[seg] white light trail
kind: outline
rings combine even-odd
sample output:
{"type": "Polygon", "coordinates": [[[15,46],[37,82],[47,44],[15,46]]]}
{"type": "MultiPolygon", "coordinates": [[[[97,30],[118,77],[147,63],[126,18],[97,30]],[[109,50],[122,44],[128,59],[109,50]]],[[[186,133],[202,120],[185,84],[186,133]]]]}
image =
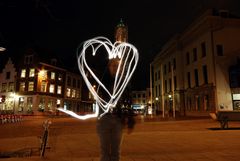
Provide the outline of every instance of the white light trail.
{"type": "Polygon", "coordinates": [[[78,56],[78,65],[79,69],[88,88],[96,101],[96,110],[94,114],[82,115],[78,115],[71,111],[61,108],[57,109],[79,119],[85,119],[95,117],[100,117],[107,113],[111,109],[115,107],[123,92],[131,78],[136,68],[138,62],[139,56],[137,49],[132,45],[126,42],[115,42],[113,45],[110,40],[104,37],[95,37],[97,38],[90,39],[84,42],[84,44],[78,48],[77,52],[78,56]],[[112,92],[107,89],[105,85],[101,81],[95,74],[88,64],[86,60],[86,50],[91,50],[92,55],[100,54],[102,52],[98,52],[99,48],[102,48],[103,46],[108,54],[108,59],[113,59],[117,58],[120,60],[119,63],[114,81],[114,84],[112,92]],[[86,73],[89,73],[94,80],[98,85],[98,87],[102,88],[108,95],[110,99],[106,100],[98,95],[97,91],[93,87],[93,83],[88,78],[86,73]],[[103,109],[103,113],[99,115],[99,108],[103,109]],[[80,47],[83,47],[80,52],[80,47]]]}

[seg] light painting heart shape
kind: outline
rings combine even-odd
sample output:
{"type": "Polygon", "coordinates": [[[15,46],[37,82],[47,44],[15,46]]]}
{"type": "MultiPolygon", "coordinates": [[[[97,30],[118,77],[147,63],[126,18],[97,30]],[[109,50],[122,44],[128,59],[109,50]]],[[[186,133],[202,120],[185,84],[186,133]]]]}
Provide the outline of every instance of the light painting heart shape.
{"type": "Polygon", "coordinates": [[[107,38],[103,37],[98,37],[91,39],[84,42],[81,52],[77,51],[78,55],[78,66],[84,80],[88,88],[96,101],[96,112],[91,115],[80,116],[72,112],[65,109],[60,108],[59,110],[69,114],[80,119],[84,119],[92,117],[97,117],[99,112],[99,108],[103,109],[103,113],[99,116],[101,117],[111,109],[115,107],[117,103],[125,89],[133,74],[136,68],[138,61],[139,57],[137,49],[132,45],[128,43],[124,42],[115,42],[113,45],[107,38]],[[87,54],[91,54],[94,56],[103,52],[100,52],[100,48],[104,48],[107,54],[109,59],[118,59],[119,62],[113,84],[113,89],[111,90],[106,88],[106,85],[104,85],[100,78],[97,77],[90,65],[86,59],[87,54]],[[97,91],[92,82],[100,88],[108,95],[107,99],[100,96],[97,91]],[[92,80],[89,79],[89,76],[94,79],[92,80]]]}

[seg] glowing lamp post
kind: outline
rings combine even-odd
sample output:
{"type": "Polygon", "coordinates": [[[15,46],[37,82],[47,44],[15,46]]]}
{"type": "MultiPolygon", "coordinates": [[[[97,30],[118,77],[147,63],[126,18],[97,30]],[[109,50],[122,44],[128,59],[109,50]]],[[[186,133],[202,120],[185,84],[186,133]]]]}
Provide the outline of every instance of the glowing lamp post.
{"type": "Polygon", "coordinates": [[[2,52],[6,50],[6,48],[2,47],[0,47],[0,52],[2,52]]]}

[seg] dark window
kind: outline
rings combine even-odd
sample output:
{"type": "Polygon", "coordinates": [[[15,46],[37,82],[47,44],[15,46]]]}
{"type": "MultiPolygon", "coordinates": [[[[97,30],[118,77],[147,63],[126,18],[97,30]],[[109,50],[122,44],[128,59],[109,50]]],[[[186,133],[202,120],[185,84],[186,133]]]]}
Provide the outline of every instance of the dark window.
{"type": "Polygon", "coordinates": [[[76,86],[76,80],[77,79],[73,78],[72,85],[75,89],[76,86]]]}
{"type": "Polygon", "coordinates": [[[174,77],[174,87],[175,91],[177,87],[177,79],[175,75],[174,77]]]}
{"type": "Polygon", "coordinates": [[[10,75],[11,73],[10,72],[6,72],[6,79],[10,79],[10,75]]]}
{"type": "Polygon", "coordinates": [[[206,55],[206,46],[205,42],[202,42],[201,45],[202,53],[202,57],[205,57],[206,55]]]}
{"type": "Polygon", "coordinates": [[[169,90],[172,91],[172,80],[173,79],[169,78],[169,90]]]}
{"type": "Polygon", "coordinates": [[[186,65],[189,65],[190,63],[190,55],[188,51],[186,54],[186,65]]]}
{"type": "Polygon", "coordinates": [[[193,60],[194,62],[197,61],[197,48],[193,48],[193,60]]]}
{"type": "Polygon", "coordinates": [[[133,94],[133,98],[136,98],[136,94],[133,94]]]}
{"type": "Polygon", "coordinates": [[[173,61],[173,68],[175,71],[176,67],[176,58],[174,58],[173,61]]]}
{"type": "Polygon", "coordinates": [[[216,45],[217,53],[218,56],[223,56],[223,46],[221,45],[216,45]]]}
{"type": "Polygon", "coordinates": [[[164,74],[166,74],[167,68],[165,63],[164,68],[164,74]]]}
{"type": "Polygon", "coordinates": [[[71,77],[69,75],[67,78],[67,85],[70,86],[71,86],[71,77]]]}
{"type": "Polygon", "coordinates": [[[171,72],[171,62],[169,62],[168,65],[168,72],[171,72]]]}
{"type": "Polygon", "coordinates": [[[155,81],[157,81],[157,72],[155,72],[155,81]]]}
{"type": "Polygon", "coordinates": [[[158,72],[158,80],[160,80],[160,69],[158,72]]]}
{"type": "Polygon", "coordinates": [[[80,82],[81,82],[79,78],[77,81],[77,88],[80,88],[81,84],[80,82]]]}
{"type": "Polygon", "coordinates": [[[167,93],[167,80],[165,80],[165,93],[167,93]]]}
{"type": "Polygon", "coordinates": [[[158,92],[159,92],[158,96],[160,96],[160,90],[161,92],[160,86],[159,84],[158,88],[158,92]]]}
{"type": "Polygon", "coordinates": [[[191,88],[191,76],[189,71],[187,74],[188,86],[188,88],[191,88]]]}
{"type": "Polygon", "coordinates": [[[205,64],[203,67],[203,74],[204,84],[208,84],[208,77],[207,66],[205,64]]]}
{"type": "Polygon", "coordinates": [[[196,69],[194,70],[195,82],[195,86],[199,86],[198,72],[198,69],[196,69]]]}
{"type": "Polygon", "coordinates": [[[155,91],[157,97],[158,95],[157,90],[157,86],[155,86],[155,91]]]}
{"type": "Polygon", "coordinates": [[[33,62],[33,55],[26,55],[24,59],[24,64],[32,64],[33,62]]]}
{"type": "Polygon", "coordinates": [[[230,87],[233,88],[239,88],[240,86],[240,64],[237,65],[233,66],[232,65],[229,69],[229,73],[230,87]]]}

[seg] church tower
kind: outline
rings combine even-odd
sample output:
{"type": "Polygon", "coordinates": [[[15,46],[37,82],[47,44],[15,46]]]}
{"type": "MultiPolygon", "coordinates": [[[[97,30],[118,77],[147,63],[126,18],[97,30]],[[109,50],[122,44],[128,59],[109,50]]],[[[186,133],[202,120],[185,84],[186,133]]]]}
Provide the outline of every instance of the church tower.
{"type": "Polygon", "coordinates": [[[116,27],[115,30],[115,41],[126,42],[128,41],[128,27],[125,25],[124,24],[122,20],[122,18],[116,27]]]}

